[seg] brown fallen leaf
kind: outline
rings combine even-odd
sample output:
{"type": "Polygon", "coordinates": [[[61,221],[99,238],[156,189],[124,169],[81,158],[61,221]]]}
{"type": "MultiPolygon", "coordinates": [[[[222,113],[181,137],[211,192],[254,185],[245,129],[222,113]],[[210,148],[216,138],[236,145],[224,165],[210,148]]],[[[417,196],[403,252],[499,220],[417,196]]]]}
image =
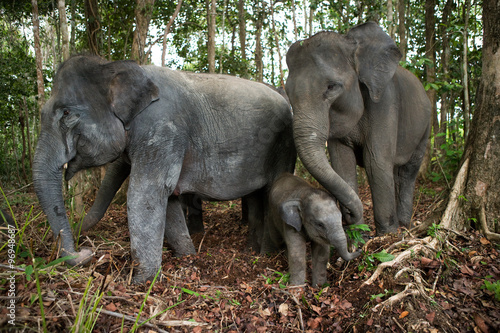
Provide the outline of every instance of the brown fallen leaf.
{"type": "Polygon", "coordinates": [[[106,311],[107,310],[110,311],[115,312],[117,309],[116,305],[113,303],[111,303],[105,306],[106,311]]]}
{"type": "Polygon", "coordinates": [[[426,320],[430,323],[432,324],[435,318],[435,312],[432,312],[426,315],[426,320]]]}
{"type": "Polygon", "coordinates": [[[477,326],[481,331],[483,333],[489,333],[489,327],[485,320],[477,313],[474,313],[473,315],[474,321],[477,326]]]}
{"type": "Polygon", "coordinates": [[[489,245],[490,243],[490,241],[483,237],[481,238],[480,239],[480,243],[484,245],[489,245]]]}
{"type": "Polygon", "coordinates": [[[409,313],[408,311],[404,311],[400,314],[399,319],[401,319],[407,316],[409,313]]]}

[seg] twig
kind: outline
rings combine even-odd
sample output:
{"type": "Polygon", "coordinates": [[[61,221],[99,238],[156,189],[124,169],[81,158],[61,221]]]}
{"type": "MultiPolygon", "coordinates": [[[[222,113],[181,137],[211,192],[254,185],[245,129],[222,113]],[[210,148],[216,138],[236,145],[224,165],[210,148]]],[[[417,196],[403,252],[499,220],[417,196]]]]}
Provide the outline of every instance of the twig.
{"type": "MultiPolygon", "coordinates": [[[[164,321],[156,320],[158,324],[169,327],[189,326],[191,327],[200,326],[204,326],[208,324],[202,323],[192,321],[176,320],[172,320],[164,321]]],[[[101,313],[118,318],[123,318],[128,321],[135,322],[137,318],[127,315],[102,309],[101,313]]],[[[159,330],[159,332],[168,332],[164,330],[159,329],[156,325],[148,323],[142,323],[138,326],[145,326],[159,330]]]]}
{"type": "Polygon", "coordinates": [[[25,269],[21,267],[13,266],[12,267],[8,265],[2,264],[0,264],[0,267],[11,270],[13,270],[11,269],[23,272],[25,271],[25,269]]]}
{"type": "Polygon", "coordinates": [[[433,284],[432,293],[433,294],[434,294],[436,289],[437,283],[442,271],[442,264],[441,262],[435,279],[435,280],[433,284]]]}
{"type": "MultiPolygon", "coordinates": [[[[294,301],[297,306],[298,313],[299,319],[300,324],[302,332],[304,332],[304,325],[302,313],[300,304],[296,297],[291,293],[285,290],[280,289],[273,287],[272,288],[272,289],[283,293],[287,295],[294,301]]],[[[295,286],[296,288],[302,286],[295,286]]]]}
{"type": "Polygon", "coordinates": [[[407,332],[406,331],[402,325],[397,321],[395,317],[392,317],[393,320],[397,325],[403,332],[407,332]]]}

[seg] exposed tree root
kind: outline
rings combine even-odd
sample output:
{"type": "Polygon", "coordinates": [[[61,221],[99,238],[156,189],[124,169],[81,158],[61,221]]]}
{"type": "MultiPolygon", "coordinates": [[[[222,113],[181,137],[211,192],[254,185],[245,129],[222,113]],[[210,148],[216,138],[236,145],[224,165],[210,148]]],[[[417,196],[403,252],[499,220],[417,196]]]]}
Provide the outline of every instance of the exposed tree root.
{"type": "Polygon", "coordinates": [[[485,236],[488,240],[493,242],[500,243],[500,234],[496,233],[490,231],[487,224],[486,216],[486,212],[484,202],[483,202],[481,206],[480,214],[479,216],[480,226],[481,230],[485,236]]]}

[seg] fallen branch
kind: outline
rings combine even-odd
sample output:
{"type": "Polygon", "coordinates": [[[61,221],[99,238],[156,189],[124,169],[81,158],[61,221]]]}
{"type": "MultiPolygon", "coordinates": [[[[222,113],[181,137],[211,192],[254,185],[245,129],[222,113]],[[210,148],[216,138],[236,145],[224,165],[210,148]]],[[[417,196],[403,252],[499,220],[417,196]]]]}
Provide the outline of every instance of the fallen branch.
{"type": "MultiPolygon", "coordinates": [[[[176,320],[163,321],[161,320],[157,320],[156,319],[157,325],[146,323],[142,323],[138,326],[144,326],[156,329],[160,332],[168,332],[160,329],[156,326],[161,325],[168,327],[191,326],[189,327],[202,326],[208,325],[205,323],[201,323],[192,321],[176,320]]],[[[118,318],[122,319],[123,318],[128,321],[136,323],[136,317],[134,317],[115,312],[109,311],[101,308],[101,313],[118,318]]]]}

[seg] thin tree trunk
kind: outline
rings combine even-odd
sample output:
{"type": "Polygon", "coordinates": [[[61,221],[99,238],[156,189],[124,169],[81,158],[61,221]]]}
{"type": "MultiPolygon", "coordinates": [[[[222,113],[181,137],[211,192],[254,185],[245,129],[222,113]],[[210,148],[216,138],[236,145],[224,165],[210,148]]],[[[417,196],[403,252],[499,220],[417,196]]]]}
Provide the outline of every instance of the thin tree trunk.
{"type": "Polygon", "coordinates": [[[87,28],[87,36],[88,48],[91,54],[100,55],[100,49],[98,40],[98,36],[100,31],[100,22],[99,18],[97,0],[85,0],[84,3],[86,20],[87,28]]]}
{"type": "MultiPolygon", "coordinates": [[[[449,18],[451,13],[452,5],[452,0],[447,0],[443,11],[441,28],[441,32],[443,49],[441,59],[441,68],[442,66],[444,80],[447,81],[449,77],[449,61],[451,52],[450,49],[450,44],[449,35],[447,30],[449,25],[449,18]]],[[[439,130],[440,135],[435,138],[437,147],[441,147],[445,143],[446,139],[446,134],[448,125],[447,116],[450,110],[449,95],[448,91],[445,90],[441,95],[440,125],[439,130]]]]}
{"type": "Polygon", "coordinates": [[[207,6],[208,10],[207,14],[208,32],[208,44],[207,48],[208,66],[209,73],[215,73],[215,45],[216,23],[216,0],[207,0],[207,6]]]}
{"type": "Polygon", "coordinates": [[[405,25],[406,17],[405,13],[406,11],[406,0],[398,0],[398,13],[399,21],[398,30],[400,39],[400,43],[399,48],[402,54],[402,61],[406,63],[407,46],[406,29],[405,25]]]}
{"type": "Polygon", "coordinates": [[[136,7],[135,12],[136,26],[133,35],[133,39],[131,53],[131,58],[136,61],[140,64],[146,64],[146,57],[144,52],[146,44],[148,31],[149,27],[149,23],[151,19],[155,0],[136,0],[136,7]]]}
{"type": "Polygon", "coordinates": [[[76,33],[76,7],[75,0],[71,0],[70,2],[71,22],[71,27],[70,46],[70,54],[75,53],[76,49],[75,45],[76,33]]]}
{"type": "Polygon", "coordinates": [[[470,126],[470,110],[469,89],[468,66],[468,30],[470,13],[470,9],[471,5],[470,0],[465,0],[464,7],[464,18],[463,41],[463,52],[462,65],[464,101],[463,105],[464,107],[464,137],[467,138],[470,126]]]}
{"type": "Polygon", "coordinates": [[[393,2],[392,0],[388,0],[387,3],[387,17],[388,31],[391,38],[394,39],[395,35],[395,28],[393,10],[393,2]]]}
{"type": "Polygon", "coordinates": [[[296,12],[296,4],[295,0],[292,0],[291,7],[292,5],[292,15],[294,30],[294,34],[295,40],[298,40],[298,31],[297,27],[296,12]]]}
{"type": "Polygon", "coordinates": [[[241,58],[244,65],[242,75],[245,79],[249,77],[248,72],[248,68],[246,50],[246,19],[245,0],[238,0],[238,16],[239,36],[240,48],[241,58]]]}
{"type": "Polygon", "coordinates": [[[33,31],[34,43],[36,62],[37,82],[38,92],[38,103],[39,109],[40,119],[41,121],[41,111],[42,107],[45,103],[44,81],[43,76],[42,54],[41,50],[39,29],[38,7],[37,0],[32,0],[32,17],[33,31]]]}
{"type": "MultiPolygon", "coordinates": [[[[271,1],[271,9],[272,25],[273,33],[275,40],[278,57],[279,68],[280,72],[280,86],[283,87],[285,86],[284,79],[284,73],[282,65],[282,58],[280,50],[279,40],[278,35],[276,29],[274,14],[274,8],[273,1],[271,1]]],[[[273,72],[274,74],[274,69],[273,72]]]]}
{"type": "MultiPolygon", "coordinates": [[[[435,0],[426,0],[425,7],[425,16],[426,56],[429,60],[430,64],[426,66],[426,80],[429,84],[433,84],[436,80],[435,65],[436,67],[435,44],[435,35],[436,31],[435,24],[435,0]]],[[[432,108],[432,119],[431,119],[434,137],[439,133],[439,124],[437,116],[436,97],[437,94],[435,89],[429,87],[427,94],[431,102],[432,108]]]]}
{"type": "Polygon", "coordinates": [[[171,17],[165,28],[165,30],[163,40],[162,57],[161,66],[164,67],[165,65],[166,54],[167,42],[167,38],[170,31],[172,25],[179,13],[182,5],[183,0],[179,0],[173,15],[171,17]]]}
{"type": "Polygon", "coordinates": [[[63,61],[67,60],[70,56],[69,39],[67,22],[66,9],[65,0],[58,0],[58,7],[60,24],[60,28],[62,45],[61,49],[62,53],[63,61]]]}
{"type": "Polygon", "coordinates": [[[223,66],[225,47],[225,23],[227,8],[227,0],[224,0],[223,8],[222,23],[222,44],[219,61],[220,66],[219,67],[219,73],[222,73],[223,71],[223,66]]]}

